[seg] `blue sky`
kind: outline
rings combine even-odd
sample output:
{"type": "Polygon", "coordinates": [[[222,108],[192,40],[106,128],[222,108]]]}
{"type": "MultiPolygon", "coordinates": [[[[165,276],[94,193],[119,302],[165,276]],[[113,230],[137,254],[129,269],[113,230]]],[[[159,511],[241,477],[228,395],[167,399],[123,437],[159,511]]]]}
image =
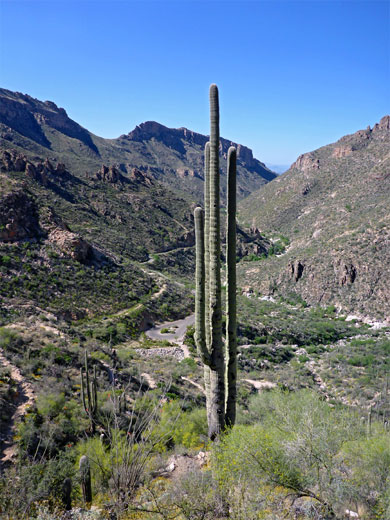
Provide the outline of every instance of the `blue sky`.
{"type": "Polygon", "coordinates": [[[67,0],[37,1],[0,0],[0,83],[2,87],[26,93],[43,100],[49,99],[64,107],[72,118],[96,134],[105,137],[116,137],[131,130],[142,121],[155,120],[171,127],[183,126],[202,133],[208,133],[208,86],[214,82],[220,87],[221,135],[251,147],[257,158],[268,163],[289,164],[301,153],[309,151],[376,122],[390,110],[389,40],[390,20],[388,1],[247,1],[199,0],[195,1],[67,0]]]}

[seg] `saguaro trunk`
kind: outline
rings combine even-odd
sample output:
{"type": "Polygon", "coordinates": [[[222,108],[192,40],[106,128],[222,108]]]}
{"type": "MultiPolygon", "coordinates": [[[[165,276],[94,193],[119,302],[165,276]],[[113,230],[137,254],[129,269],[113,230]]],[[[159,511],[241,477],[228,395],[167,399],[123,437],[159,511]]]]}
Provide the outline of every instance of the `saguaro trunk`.
{"type": "MultiPolygon", "coordinates": [[[[208,352],[210,352],[210,312],[209,303],[210,299],[209,284],[209,272],[210,268],[209,263],[210,259],[209,242],[210,201],[210,173],[209,169],[210,165],[210,144],[208,141],[205,146],[204,157],[204,235],[205,279],[205,339],[208,352]]],[[[206,405],[207,417],[209,417],[209,404],[210,374],[210,369],[208,365],[204,363],[204,383],[206,395],[206,405]]]]}
{"type": "Polygon", "coordinates": [[[211,85],[210,90],[210,206],[209,239],[210,264],[209,279],[210,303],[210,353],[211,357],[209,413],[209,435],[212,440],[223,430],[225,423],[225,381],[224,358],[222,339],[221,285],[220,272],[220,193],[219,170],[219,106],[218,89],[216,85],[211,85]]]}

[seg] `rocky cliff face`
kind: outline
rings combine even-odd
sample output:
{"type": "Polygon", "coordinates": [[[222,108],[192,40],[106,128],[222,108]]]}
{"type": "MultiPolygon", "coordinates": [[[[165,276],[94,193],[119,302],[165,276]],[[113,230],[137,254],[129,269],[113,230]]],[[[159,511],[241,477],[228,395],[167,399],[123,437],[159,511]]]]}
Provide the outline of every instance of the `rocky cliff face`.
{"type": "Polygon", "coordinates": [[[5,139],[9,138],[9,133],[5,127],[8,127],[15,130],[22,135],[47,148],[52,148],[52,144],[45,134],[44,127],[48,126],[67,136],[81,141],[96,154],[99,155],[98,149],[94,143],[89,132],[68,117],[66,111],[50,101],[43,102],[24,94],[11,92],[5,89],[0,89],[0,123],[4,125],[1,136],[5,139]]]}
{"type": "Polygon", "coordinates": [[[341,138],[338,142],[300,156],[286,173],[245,200],[240,205],[240,218],[249,226],[256,226],[263,231],[282,234],[289,238],[290,245],[285,255],[268,259],[258,265],[243,266],[240,275],[265,294],[282,294],[297,293],[309,303],[325,305],[333,304],[340,308],[364,315],[390,319],[390,291],[386,280],[390,274],[390,213],[388,207],[390,195],[390,116],[385,116],[375,126],[341,138]]]}
{"type": "MultiPolygon", "coordinates": [[[[172,129],[154,121],[148,121],[139,125],[132,131],[129,134],[120,136],[121,139],[140,142],[147,141],[153,138],[159,140],[168,146],[181,149],[184,153],[183,142],[198,145],[203,148],[208,140],[208,137],[185,128],[172,129]]],[[[275,177],[272,172],[262,163],[253,157],[253,152],[245,146],[233,142],[223,138],[220,139],[220,154],[226,159],[227,153],[230,146],[235,146],[237,149],[237,157],[240,162],[251,168],[262,170],[265,176],[270,180],[275,177]]]]}

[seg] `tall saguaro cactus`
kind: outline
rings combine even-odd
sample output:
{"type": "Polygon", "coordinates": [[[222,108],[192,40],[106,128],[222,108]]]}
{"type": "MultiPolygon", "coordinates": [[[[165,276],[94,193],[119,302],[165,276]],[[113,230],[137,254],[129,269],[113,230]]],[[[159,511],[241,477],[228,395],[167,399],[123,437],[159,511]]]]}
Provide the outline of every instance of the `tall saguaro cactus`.
{"type": "Polygon", "coordinates": [[[219,108],[218,89],[216,85],[210,85],[210,141],[205,148],[205,217],[201,208],[196,208],[194,215],[196,234],[196,302],[195,337],[199,354],[205,366],[204,370],[209,432],[209,438],[214,439],[226,426],[234,424],[236,395],[236,343],[235,266],[235,179],[236,157],[234,148],[229,150],[229,182],[230,204],[228,211],[228,227],[230,231],[230,250],[234,249],[228,264],[228,273],[230,292],[228,289],[228,333],[226,348],[224,353],[222,334],[222,323],[220,261],[221,250],[220,229],[220,185],[219,162],[219,108]]]}
{"type": "Polygon", "coordinates": [[[85,352],[85,380],[84,382],[83,368],[80,369],[81,383],[81,388],[82,400],[84,408],[90,420],[91,424],[91,433],[94,434],[96,429],[97,407],[97,385],[96,370],[96,366],[94,366],[92,380],[90,384],[89,376],[88,359],[87,352],[85,352]]]}

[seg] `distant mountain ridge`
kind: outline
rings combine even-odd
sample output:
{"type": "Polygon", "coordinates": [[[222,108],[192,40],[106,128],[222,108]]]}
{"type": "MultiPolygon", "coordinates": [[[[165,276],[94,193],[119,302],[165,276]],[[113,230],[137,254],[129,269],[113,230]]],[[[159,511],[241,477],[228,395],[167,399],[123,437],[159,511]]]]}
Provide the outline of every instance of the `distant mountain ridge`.
{"type": "MultiPolygon", "coordinates": [[[[142,171],[147,171],[155,178],[183,194],[187,194],[195,201],[201,201],[203,190],[203,150],[208,137],[185,128],[171,129],[153,121],[142,123],[130,132],[115,139],[106,139],[96,136],[68,117],[67,112],[51,101],[40,101],[27,95],[0,88],[0,127],[1,149],[13,148],[25,153],[33,153],[39,156],[53,155],[52,159],[65,163],[72,169],[82,172],[94,172],[104,165],[109,166],[117,166],[123,173],[135,167],[142,171]]],[[[238,196],[242,198],[277,176],[262,163],[253,157],[253,153],[248,147],[221,138],[221,165],[223,176],[226,169],[226,158],[228,146],[236,145],[238,154],[238,196]]]]}
{"type": "MultiPolygon", "coordinates": [[[[3,125],[12,129],[43,146],[51,149],[51,143],[47,138],[42,128],[44,124],[52,127],[67,136],[81,141],[99,156],[98,150],[92,140],[89,132],[68,117],[65,109],[59,107],[54,103],[50,101],[41,102],[28,95],[16,92],[9,91],[5,89],[0,89],[0,121],[3,125]]],[[[1,136],[5,139],[9,136],[3,129],[1,136]]]]}
{"type": "Polygon", "coordinates": [[[241,202],[239,206],[239,219],[240,223],[266,234],[283,235],[290,241],[287,253],[279,257],[273,257],[259,263],[240,267],[242,284],[268,295],[277,294],[285,296],[294,293],[309,303],[325,305],[330,304],[366,316],[374,316],[390,320],[390,290],[388,284],[390,273],[390,116],[385,116],[376,125],[343,137],[336,142],[299,156],[288,171],[241,202]]]}

